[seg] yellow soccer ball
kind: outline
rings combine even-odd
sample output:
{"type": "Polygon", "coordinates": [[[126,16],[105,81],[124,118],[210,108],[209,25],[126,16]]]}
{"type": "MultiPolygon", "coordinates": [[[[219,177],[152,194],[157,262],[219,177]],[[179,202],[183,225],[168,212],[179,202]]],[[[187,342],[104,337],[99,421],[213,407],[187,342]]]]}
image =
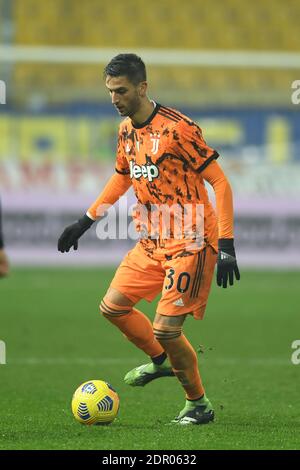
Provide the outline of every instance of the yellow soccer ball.
{"type": "Polygon", "coordinates": [[[119,410],[119,398],[117,392],[113,389],[109,383],[101,380],[91,380],[80,385],[75,392],[72,399],[72,411],[76,420],[83,424],[89,425],[96,424],[110,424],[116,417],[119,410]]]}

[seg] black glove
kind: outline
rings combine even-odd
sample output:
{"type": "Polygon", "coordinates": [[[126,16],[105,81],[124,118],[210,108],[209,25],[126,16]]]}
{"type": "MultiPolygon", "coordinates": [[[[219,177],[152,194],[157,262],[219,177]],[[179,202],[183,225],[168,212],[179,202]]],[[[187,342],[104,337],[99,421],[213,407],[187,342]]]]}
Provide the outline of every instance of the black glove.
{"type": "Polygon", "coordinates": [[[227,288],[227,282],[229,278],[229,285],[233,285],[234,279],[234,275],[235,273],[236,280],[240,280],[240,275],[236,260],[236,257],[234,247],[234,239],[219,239],[218,244],[217,272],[217,282],[218,286],[223,286],[223,288],[227,288]]]}
{"type": "Polygon", "coordinates": [[[61,253],[68,252],[73,245],[74,250],[77,250],[78,246],[78,240],[91,226],[94,222],[94,220],[90,219],[86,214],[75,223],[67,227],[64,231],[60,237],[58,241],[58,251],[63,252],[61,253]]]}

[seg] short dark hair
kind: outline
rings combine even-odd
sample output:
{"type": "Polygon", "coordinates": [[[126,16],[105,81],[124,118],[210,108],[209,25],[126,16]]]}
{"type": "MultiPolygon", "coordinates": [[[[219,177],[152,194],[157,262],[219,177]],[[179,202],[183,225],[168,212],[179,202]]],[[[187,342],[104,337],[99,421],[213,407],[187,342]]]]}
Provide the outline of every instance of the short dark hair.
{"type": "Polygon", "coordinates": [[[116,56],[107,64],[104,70],[104,77],[105,79],[108,75],[114,77],[123,76],[127,76],[130,82],[136,85],[141,82],[146,80],[146,68],[144,63],[140,57],[135,54],[131,53],[123,53],[116,56]]]}

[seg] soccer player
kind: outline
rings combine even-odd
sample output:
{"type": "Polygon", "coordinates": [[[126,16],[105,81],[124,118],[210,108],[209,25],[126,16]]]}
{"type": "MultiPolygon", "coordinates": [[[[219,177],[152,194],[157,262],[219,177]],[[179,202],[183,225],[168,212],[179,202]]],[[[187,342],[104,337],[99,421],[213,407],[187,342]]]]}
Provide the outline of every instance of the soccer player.
{"type": "Polygon", "coordinates": [[[0,278],[5,276],[8,274],[9,270],[9,266],[7,257],[4,249],[4,245],[2,229],[2,220],[1,205],[1,201],[0,204],[0,278]]]}
{"type": "Polygon", "coordinates": [[[203,318],[215,267],[217,262],[217,284],[225,288],[240,277],[235,255],[233,233],[233,208],[231,188],[217,160],[219,154],[205,143],[201,129],[190,119],[176,110],[159,104],[148,98],[145,64],[136,54],[119,54],[105,67],[104,78],[113,104],[124,119],[120,124],[116,160],[116,171],[96,200],[79,220],[65,229],[58,241],[58,251],[65,252],[78,248],[78,239],[103,213],[103,207],[108,204],[114,204],[132,185],[139,205],[134,215],[137,228],[142,234],[135,247],[129,251],[118,268],[109,288],[100,305],[100,310],[106,319],[119,328],[126,337],[151,358],[151,362],[135,368],[126,374],[124,381],[131,386],[143,386],[155,378],[176,375],[186,394],[185,406],[172,422],[182,424],[203,424],[214,420],[214,410],[206,395],[199,371],[196,352],[181,330],[188,314],[197,319],[203,318]],[[194,214],[197,206],[203,207],[204,217],[203,239],[199,238],[198,225],[192,223],[182,237],[176,236],[176,230],[184,217],[185,209],[191,206],[194,214]],[[153,325],[147,317],[134,306],[143,298],[151,302],[160,292],[161,296],[153,325]],[[162,206],[169,207],[173,224],[166,232],[163,218],[159,218],[152,232],[149,228],[152,214],[162,206]],[[204,180],[212,185],[216,196],[217,216],[209,201],[204,180]],[[175,204],[183,210],[179,217],[171,208],[175,204]],[[143,209],[149,219],[142,217],[143,209]]]}

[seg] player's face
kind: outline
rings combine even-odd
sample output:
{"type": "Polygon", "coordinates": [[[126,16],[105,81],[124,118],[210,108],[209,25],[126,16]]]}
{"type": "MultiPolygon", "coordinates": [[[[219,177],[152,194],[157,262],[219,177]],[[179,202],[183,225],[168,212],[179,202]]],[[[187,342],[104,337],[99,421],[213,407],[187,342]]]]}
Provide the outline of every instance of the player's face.
{"type": "Polygon", "coordinates": [[[133,116],[139,109],[141,105],[141,100],[145,94],[146,87],[144,82],[139,83],[141,84],[135,85],[130,82],[126,76],[121,76],[117,77],[107,76],[106,79],[106,86],[108,89],[111,96],[112,103],[116,108],[121,116],[133,116]]]}

